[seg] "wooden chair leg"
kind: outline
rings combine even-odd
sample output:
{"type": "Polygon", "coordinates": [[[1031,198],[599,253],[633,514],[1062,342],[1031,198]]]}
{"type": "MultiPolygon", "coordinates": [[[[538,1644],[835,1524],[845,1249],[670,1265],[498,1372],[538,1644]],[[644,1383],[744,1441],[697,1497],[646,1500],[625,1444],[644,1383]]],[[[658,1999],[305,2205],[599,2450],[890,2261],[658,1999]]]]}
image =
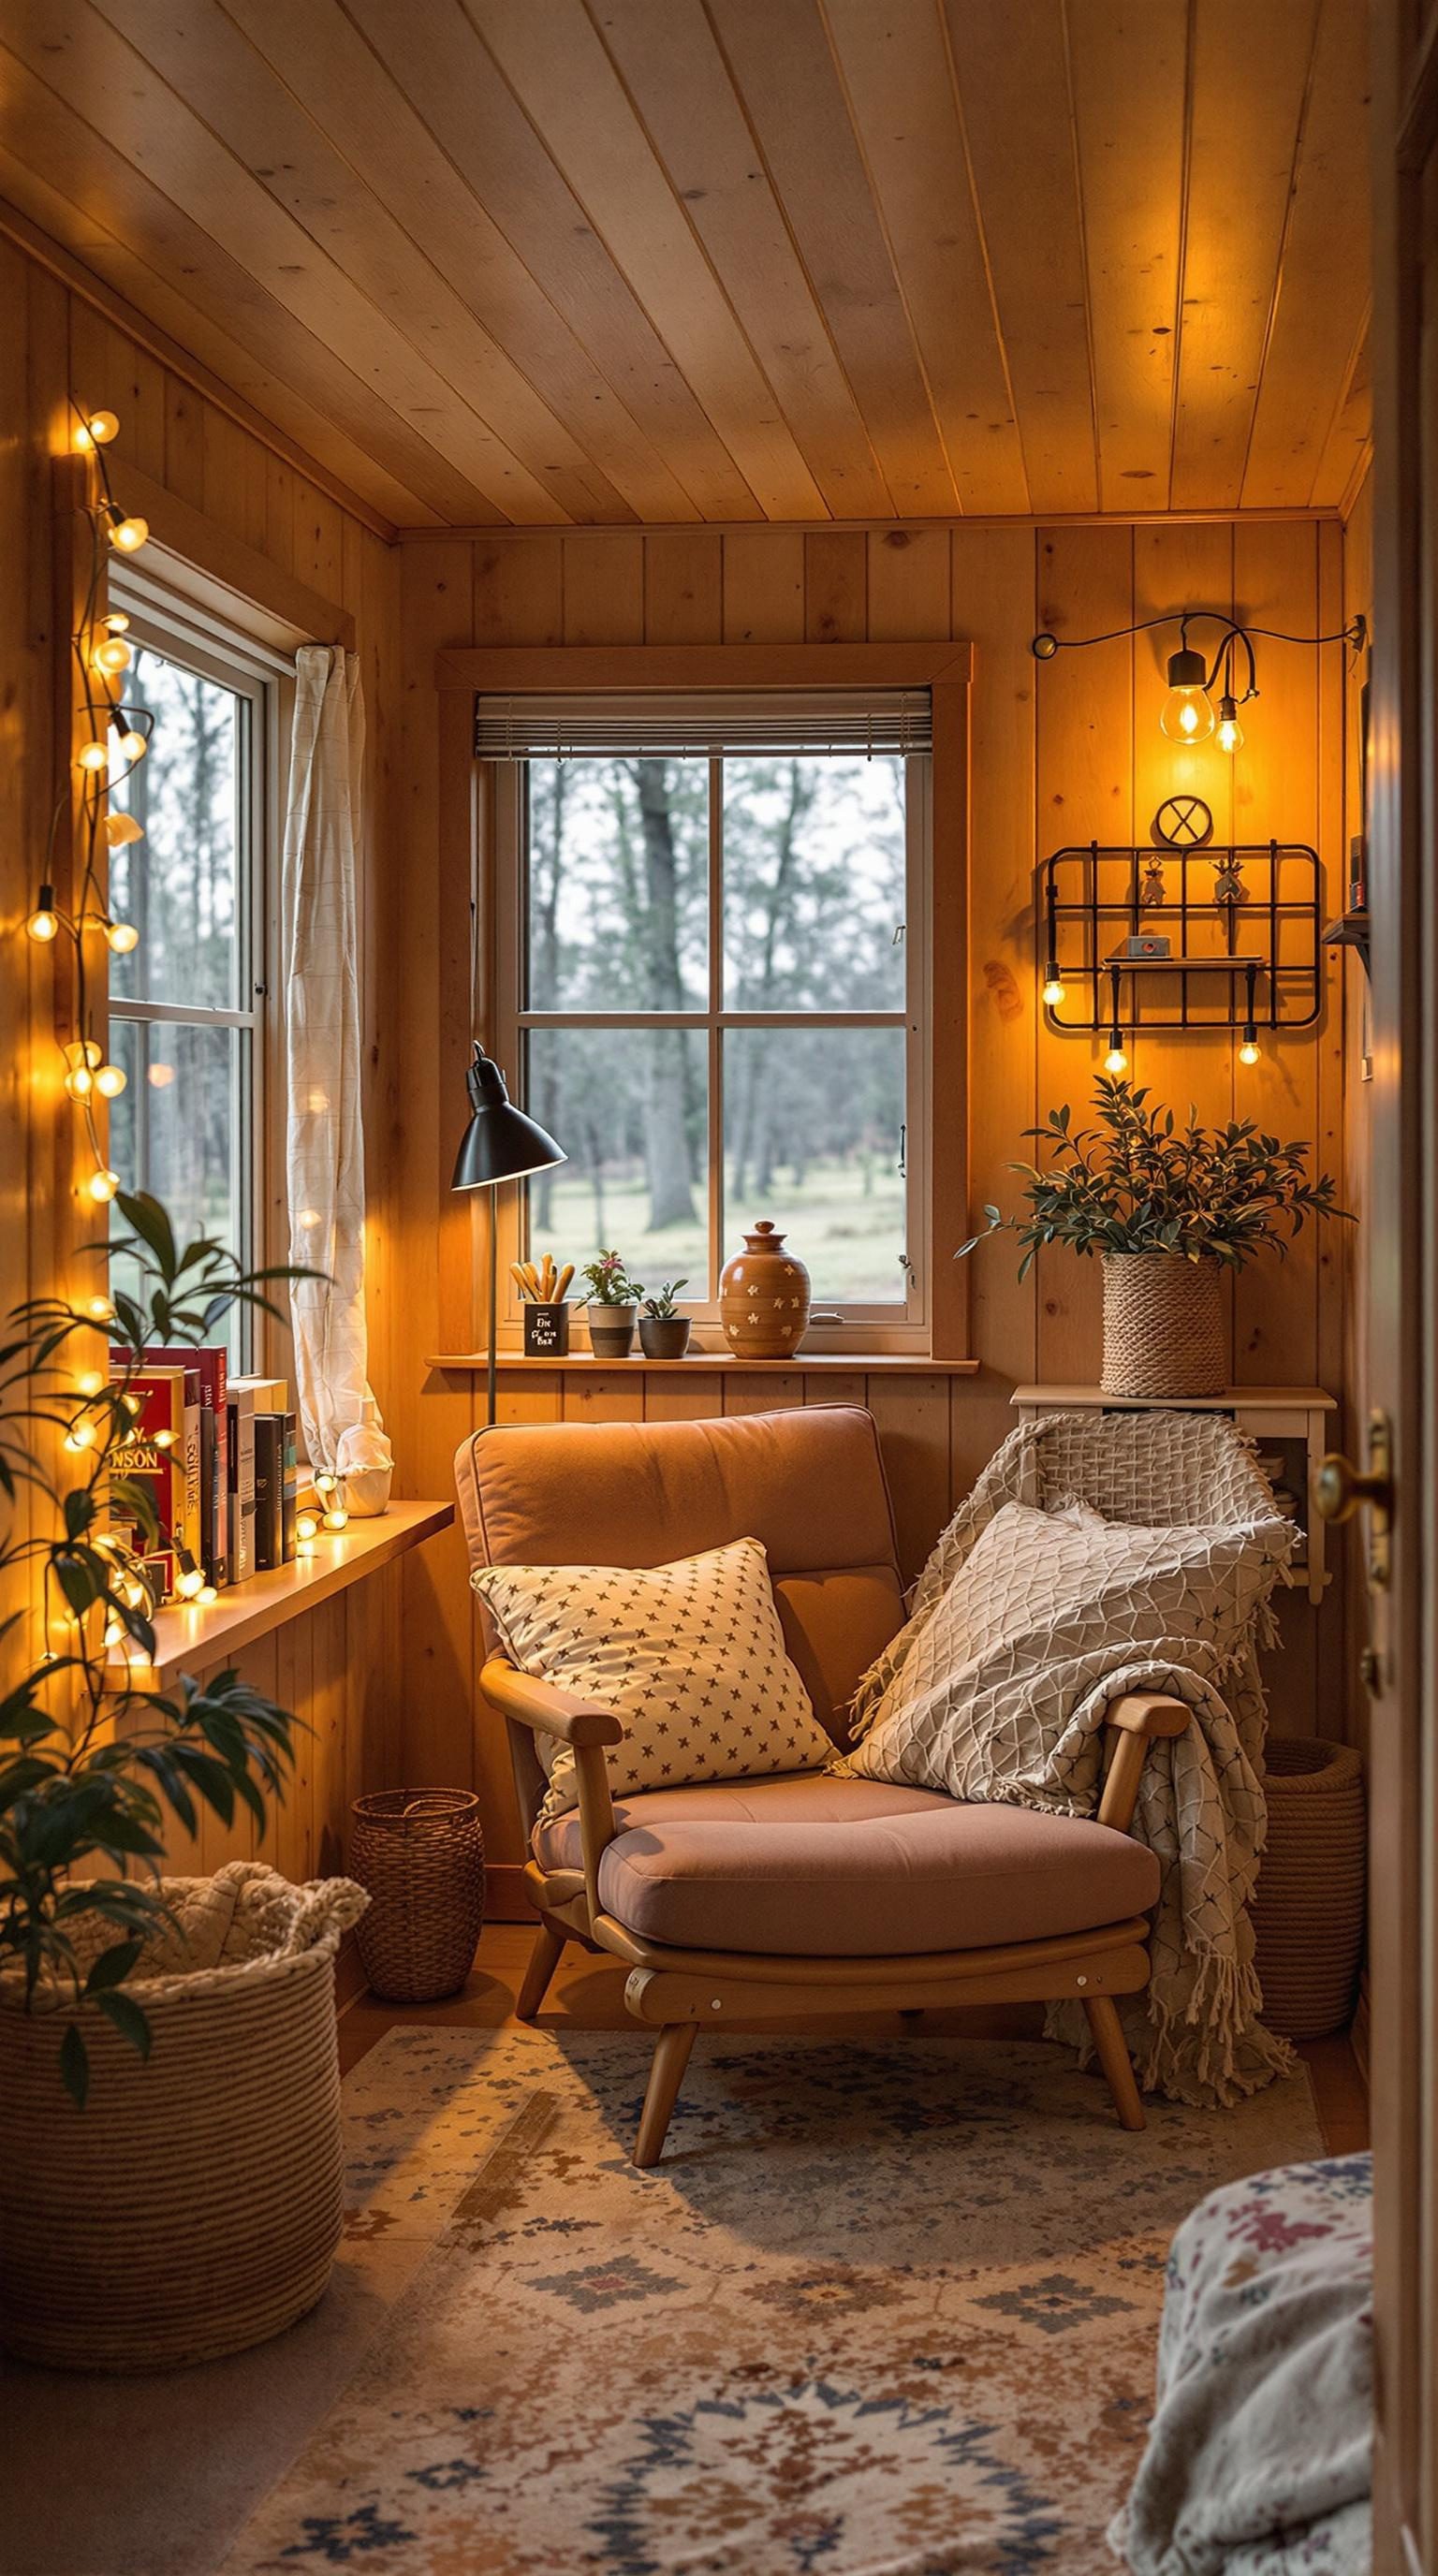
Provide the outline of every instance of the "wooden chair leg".
{"type": "Polygon", "coordinates": [[[1099,2060],[1108,2083],[1122,2126],[1129,2131],[1142,2131],[1146,2125],[1145,2115],[1124,2037],[1117,2007],[1111,1996],[1085,1998],[1084,2009],[1099,2060]]]}
{"type": "Polygon", "coordinates": [[[644,2170],[659,2162],[666,2133],[695,2038],[695,2025],[689,2022],[662,2026],[657,2040],[632,2159],[635,2166],[644,2170]]]}
{"type": "Polygon", "coordinates": [[[566,1936],[546,1919],[540,1923],[516,2003],[516,2017],[527,2022],[538,2013],[566,1945],[566,1936]]]}

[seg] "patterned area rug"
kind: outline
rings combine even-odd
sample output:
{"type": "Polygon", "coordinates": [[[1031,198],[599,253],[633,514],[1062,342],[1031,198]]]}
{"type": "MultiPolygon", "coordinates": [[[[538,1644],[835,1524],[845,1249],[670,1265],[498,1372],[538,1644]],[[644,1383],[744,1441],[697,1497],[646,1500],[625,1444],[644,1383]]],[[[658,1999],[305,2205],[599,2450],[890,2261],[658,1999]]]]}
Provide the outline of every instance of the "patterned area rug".
{"type": "Polygon", "coordinates": [[[1181,2217],[1218,2182],[1322,2150],[1306,2075],[1217,2115],[1156,2103],[1140,2137],[1115,2127],[1103,2085],[1046,2044],[747,2038],[697,2049],[661,2166],[640,2175],[626,2161],[642,2091],[646,2044],[638,2034],[423,2029],[389,2033],[345,2084],[354,2151],[348,2226],[353,2256],[421,2228],[431,2243],[358,2371],[223,2560],[224,2576],[296,2576],[338,2564],[385,2576],[896,2576],[1113,2570],[1102,2530],[1126,2487],[1149,2413],[1165,2248],[1181,2217]]]}

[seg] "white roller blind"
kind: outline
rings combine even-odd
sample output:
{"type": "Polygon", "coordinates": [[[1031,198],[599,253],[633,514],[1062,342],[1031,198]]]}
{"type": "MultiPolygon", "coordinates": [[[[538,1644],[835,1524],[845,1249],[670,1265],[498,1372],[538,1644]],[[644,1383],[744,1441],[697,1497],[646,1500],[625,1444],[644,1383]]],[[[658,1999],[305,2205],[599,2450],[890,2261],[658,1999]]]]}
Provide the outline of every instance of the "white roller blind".
{"type": "Polygon", "coordinates": [[[837,690],[482,692],[476,695],[475,750],[478,757],[493,760],[607,756],[908,755],[932,749],[931,699],[927,688],[837,690]]]}

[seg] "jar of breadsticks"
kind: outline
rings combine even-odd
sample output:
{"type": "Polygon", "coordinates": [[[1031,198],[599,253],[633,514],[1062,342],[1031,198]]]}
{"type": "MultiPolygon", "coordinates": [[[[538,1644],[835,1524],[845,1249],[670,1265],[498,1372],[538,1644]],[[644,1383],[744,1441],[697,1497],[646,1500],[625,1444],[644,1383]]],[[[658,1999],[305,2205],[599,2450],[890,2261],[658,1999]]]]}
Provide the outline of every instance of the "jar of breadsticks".
{"type": "Polygon", "coordinates": [[[575,1271],[572,1262],[559,1269],[548,1252],[539,1264],[529,1262],[512,1264],[511,1274],[520,1293],[523,1318],[523,1348],[525,1357],[564,1357],[569,1351],[569,1306],[566,1295],[575,1271]]]}

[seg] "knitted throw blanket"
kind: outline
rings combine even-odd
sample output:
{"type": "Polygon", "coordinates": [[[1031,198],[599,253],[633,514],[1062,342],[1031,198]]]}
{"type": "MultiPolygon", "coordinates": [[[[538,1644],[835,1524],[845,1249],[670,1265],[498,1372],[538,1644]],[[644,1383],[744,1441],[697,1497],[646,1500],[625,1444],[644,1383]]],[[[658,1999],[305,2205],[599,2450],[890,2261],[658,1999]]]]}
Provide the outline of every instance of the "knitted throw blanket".
{"type": "MultiPolygon", "coordinates": [[[[1225,2104],[1258,2089],[1294,2063],[1289,2045],[1263,2029],[1248,1906],[1266,1831],[1261,1759],[1267,1716],[1256,1651],[1275,1638],[1269,1599],[1295,1541],[1246,1440],[1221,1415],[1065,1413],[1016,1430],[996,1454],[938,1542],[918,1583],[909,1622],[861,1681],[850,1717],[854,1748],[838,1769],[1066,1815],[1094,1816],[1101,1788],[1106,1704],[1127,1691],[1158,1691],[1181,1699],[1194,1713],[1182,1737],[1149,1745],[1132,1831],[1157,1854],[1162,1872],[1147,1991],[1119,2005],[1141,2085],[1194,2105],[1225,2104]],[[1006,1517],[967,1578],[968,1561],[1002,1510],[1006,1517]]],[[[1081,2007],[1051,2009],[1049,2032],[1091,2052],[1081,2007]]]]}

